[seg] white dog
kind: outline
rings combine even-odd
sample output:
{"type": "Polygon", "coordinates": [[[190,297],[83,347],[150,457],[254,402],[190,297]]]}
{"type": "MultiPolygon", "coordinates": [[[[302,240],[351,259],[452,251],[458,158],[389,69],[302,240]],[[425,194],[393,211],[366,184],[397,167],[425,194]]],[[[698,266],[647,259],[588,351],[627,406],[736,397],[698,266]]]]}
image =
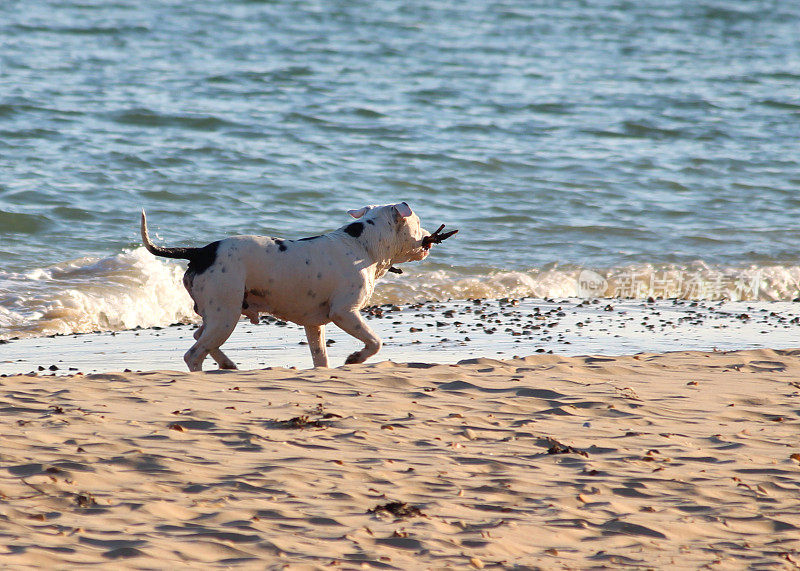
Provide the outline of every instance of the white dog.
{"type": "Polygon", "coordinates": [[[150,241],[144,210],[141,219],[141,233],[144,246],[153,255],[190,260],[182,282],[195,302],[195,310],[202,318],[202,324],[195,333],[196,342],[183,358],[191,371],[200,371],[205,358],[210,354],[222,369],[236,369],[236,365],[220,350],[220,346],[229,338],[242,313],[256,325],[260,312],[304,326],[315,367],[328,367],[324,326],[330,322],[365,343],[364,348],[350,355],[345,363],[361,363],[381,349],[381,341],[359,314],[373,294],[375,282],[396,264],[425,259],[433,243],[439,243],[457,231],[440,234],[442,227],[431,235],[421,228],[419,219],[404,202],[395,205],[371,206],[347,212],[358,220],[327,234],[298,240],[283,240],[260,236],[237,236],[214,242],[201,248],[168,248],[156,246],[150,241]]]}

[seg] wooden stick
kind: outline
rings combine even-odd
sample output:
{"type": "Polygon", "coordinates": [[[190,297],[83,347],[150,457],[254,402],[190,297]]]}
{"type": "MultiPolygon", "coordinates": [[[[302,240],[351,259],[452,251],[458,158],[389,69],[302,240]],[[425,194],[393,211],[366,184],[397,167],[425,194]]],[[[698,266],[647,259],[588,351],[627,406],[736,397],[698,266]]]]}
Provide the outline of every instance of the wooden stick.
{"type": "Polygon", "coordinates": [[[430,248],[432,244],[440,244],[441,242],[459,232],[455,230],[441,234],[439,233],[446,227],[443,223],[438,229],[429,236],[424,237],[422,240],[422,244],[423,248],[428,249],[430,248]]]}

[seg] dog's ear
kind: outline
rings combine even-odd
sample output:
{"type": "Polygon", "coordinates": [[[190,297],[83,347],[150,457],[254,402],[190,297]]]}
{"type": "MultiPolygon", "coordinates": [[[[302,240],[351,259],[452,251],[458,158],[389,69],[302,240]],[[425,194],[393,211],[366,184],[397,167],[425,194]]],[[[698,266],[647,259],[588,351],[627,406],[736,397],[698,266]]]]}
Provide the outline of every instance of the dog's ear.
{"type": "Polygon", "coordinates": [[[401,217],[405,218],[409,217],[413,214],[411,209],[406,202],[402,202],[394,205],[394,208],[401,217]]]}
{"type": "Polygon", "coordinates": [[[364,216],[369,209],[369,207],[363,207],[359,209],[349,210],[348,209],[348,214],[354,218],[359,218],[363,216],[364,216]]]}

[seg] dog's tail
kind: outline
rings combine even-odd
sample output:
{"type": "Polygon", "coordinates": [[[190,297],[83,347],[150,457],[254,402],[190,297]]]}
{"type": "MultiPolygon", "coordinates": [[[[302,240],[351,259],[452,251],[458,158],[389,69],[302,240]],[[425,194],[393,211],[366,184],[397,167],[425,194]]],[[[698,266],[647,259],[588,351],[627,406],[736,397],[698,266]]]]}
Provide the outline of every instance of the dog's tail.
{"type": "Polygon", "coordinates": [[[192,260],[196,258],[201,249],[199,248],[173,247],[161,247],[152,243],[149,236],[145,212],[142,209],[141,220],[141,235],[144,247],[152,254],[156,256],[171,258],[192,260]]]}

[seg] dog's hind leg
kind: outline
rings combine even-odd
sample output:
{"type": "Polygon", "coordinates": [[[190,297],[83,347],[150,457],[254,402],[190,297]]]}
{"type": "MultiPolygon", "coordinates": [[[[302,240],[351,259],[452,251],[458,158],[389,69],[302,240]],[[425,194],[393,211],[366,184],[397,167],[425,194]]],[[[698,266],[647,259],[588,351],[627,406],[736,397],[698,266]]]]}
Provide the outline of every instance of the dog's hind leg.
{"type": "Polygon", "coordinates": [[[235,366],[218,348],[227,340],[235,328],[240,314],[239,306],[234,306],[231,311],[217,311],[212,318],[204,317],[204,322],[199,331],[196,342],[183,357],[190,371],[201,371],[203,362],[209,354],[224,368],[223,364],[235,366]],[[216,358],[221,357],[222,362],[216,358]]]}
{"type": "Polygon", "coordinates": [[[363,319],[357,310],[349,310],[332,315],[333,323],[349,334],[365,343],[365,348],[352,354],[346,359],[345,364],[354,364],[361,363],[378,352],[382,345],[380,338],[374,333],[363,319]]]}
{"type": "Polygon", "coordinates": [[[324,325],[320,326],[306,326],[305,329],[307,338],[311,352],[314,367],[328,367],[329,363],[327,355],[325,339],[325,332],[324,325]]]}
{"type": "MultiPolygon", "coordinates": [[[[237,369],[236,364],[219,349],[209,351],[209,355],[218,363],[220,369],[229,369],[233,370],[237,369]]],[[[195,340],[198,340],[204,331],[204,325],[201,325],[193,334],[195,340]]]]}
{"type": "Polygon", "coordinates": [[[219,349],[214,351],[210,351],[210,355],[216,362],[219,366],[220,369],[237,370],[238,368],[234,362],[226,355],[219,349]]]}

